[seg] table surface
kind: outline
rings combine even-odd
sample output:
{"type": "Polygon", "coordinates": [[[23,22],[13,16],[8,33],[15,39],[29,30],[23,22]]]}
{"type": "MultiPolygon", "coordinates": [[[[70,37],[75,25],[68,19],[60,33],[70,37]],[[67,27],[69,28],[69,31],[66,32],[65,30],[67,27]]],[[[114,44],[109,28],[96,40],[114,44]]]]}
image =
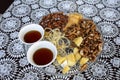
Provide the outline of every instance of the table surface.
{"type": "MultiPolygon", "coordinates": [[[[0,19],[0,80],[120,80],[120,0],[15,0],[14,2],[7,10],[2,16],[0,19]],[[30,65],[26,59],[26,55],[27,47],[19,41],[18,37],[18,33],[21,27],[26,24],[33,23],[38,23],[39,21],[44,15],[55,12],[60,12],[58,11],[62,11],[66,13],[74,12],[78,12],[81,13],[87,18],[91,19],[96,23],[98,28],[102,34],[104,38],[104,44],[102,52],[99,58],[95,63],[91,64],[90,65],[90,66],[86,71],[75,74],[71,74],[64,75],[60,73],[57,72],[57,70],[55,66],[51,65],[43,69],[44,68],[38,68],[30,65]]],[[[72,73],[76,72],[74,70],[70,73],[74,72],[72,73]]]]}

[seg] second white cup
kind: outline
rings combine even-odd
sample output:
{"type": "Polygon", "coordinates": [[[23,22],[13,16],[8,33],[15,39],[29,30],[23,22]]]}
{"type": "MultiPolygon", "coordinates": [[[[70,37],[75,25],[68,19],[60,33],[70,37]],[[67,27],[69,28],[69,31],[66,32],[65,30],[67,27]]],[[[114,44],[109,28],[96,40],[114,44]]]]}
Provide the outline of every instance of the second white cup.
{"type": "Polygon", "coordinates": [[[29,63],[30,63],[34,66],[39,67],[45,67],[53,63],[55,60],[57,56],[57,50],[55,45],[48,41],[41,41],[34,43],[28,50],[27,55],[27,59],[29,63]]]}

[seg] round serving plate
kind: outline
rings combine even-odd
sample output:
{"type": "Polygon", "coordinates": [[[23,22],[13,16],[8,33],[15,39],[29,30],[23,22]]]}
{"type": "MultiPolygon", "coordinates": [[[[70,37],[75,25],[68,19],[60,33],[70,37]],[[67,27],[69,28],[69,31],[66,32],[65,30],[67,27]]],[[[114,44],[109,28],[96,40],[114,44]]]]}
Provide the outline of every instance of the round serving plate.
{"type": "MultiPolygon", "coordinates": [[[[77,61],[77,64],[70,68],[70,71],[67,73],[65,74],[62,73],[63,68],[59,65],[58,66],[54,65],[54,63],[46,67],[40,69],[44,72],[51,75],[74,75],[75,74],[81,73],[85,71],[80,71],[80,65],[77,61]]],[[[101,35],[102,42],[103,44],[102,44],[102,49],[104,44],[104,39],[103,39],[103,35],[101,34],[101,32],[98,27],[96,26],[96,29],[101,35]]],[[[88,64],[88,67],[87,68],[88,68],[92,66],[92,64],[94,64],[95,62],[90,62],[89,60],[87,64],[88,64]]],[[[101,54],[102,51],[99,52],[99,55],[96,57],[96,61],[98,60],[101,54]]],[[[68,15],[69,13],[63,13],[64,15],[68,15]]],[[[88,19],[84,17],[84,15],[83,15],[83,19],[88,19]]],[[[26,48],[28,50],[28,49],[30,46],[27,46],[27,48],[26,48]]],[[[54,30],[54,28],[52,30],[54,30]]],[[[41,19],[40,22],[41,22],[41,19]]],[[[46,15],[45,15],[46,16],[46,15]]],[[[89,19],[90,20],[90,19],[89,19]]],[[[96,24],[95,25],[96,25],[96,24]]],[[[61,32],[62,33],[62,32],[61,32]]],[[[56,61],[57,61],[57,60],[56,61]]]]}

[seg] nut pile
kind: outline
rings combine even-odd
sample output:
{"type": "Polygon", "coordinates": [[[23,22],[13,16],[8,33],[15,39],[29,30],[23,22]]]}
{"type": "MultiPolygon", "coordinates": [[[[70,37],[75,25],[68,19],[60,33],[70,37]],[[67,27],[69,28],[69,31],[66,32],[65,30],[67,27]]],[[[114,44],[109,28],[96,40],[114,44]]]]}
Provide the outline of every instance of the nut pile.
{"type": "Polygon", "coordinates": [[[48,14],[48,15],[43,17],[40,23],[40,25],[44,27],[44,28],[48,27],[54,29],[55,28],[59,28],[61,30],[65,27],[68,21],[68,16],[63,14],[62,12],[58,13],[54,13],[48,14]]]}
{"type": "Polygon", "coordinates": [[[102,46],[102,41],[101,34],[97,31],[96,26],[93,21],[85,19],[80,19],[78,24],[74,24],[68,27],[65,31],[66,37],[67,37],[71,40],[72,40],[77,37],[81,36],[83,39],[83,40],[80,46],[79,47],[80,52],[83,53],[83,56],[87,57],[91,60],[89,61],[95,61],[96,58],[101,50],[102,46]]]}

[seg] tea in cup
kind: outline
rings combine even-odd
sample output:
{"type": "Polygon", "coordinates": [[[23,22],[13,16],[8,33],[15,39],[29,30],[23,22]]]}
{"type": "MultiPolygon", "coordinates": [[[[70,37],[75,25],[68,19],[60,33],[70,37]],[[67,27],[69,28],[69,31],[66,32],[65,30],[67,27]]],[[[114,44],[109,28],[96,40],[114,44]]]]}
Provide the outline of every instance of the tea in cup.
{"type": "Polygon", "coordinates": [[[43,38],[44,34],[44,29],[42,28],[43,27],[37,24],[30,24],[25,26],[20,30],[19,34],[19,38],[23,43],[28,44],[32,44],[36,42],[41,40],[43,38]]]}

